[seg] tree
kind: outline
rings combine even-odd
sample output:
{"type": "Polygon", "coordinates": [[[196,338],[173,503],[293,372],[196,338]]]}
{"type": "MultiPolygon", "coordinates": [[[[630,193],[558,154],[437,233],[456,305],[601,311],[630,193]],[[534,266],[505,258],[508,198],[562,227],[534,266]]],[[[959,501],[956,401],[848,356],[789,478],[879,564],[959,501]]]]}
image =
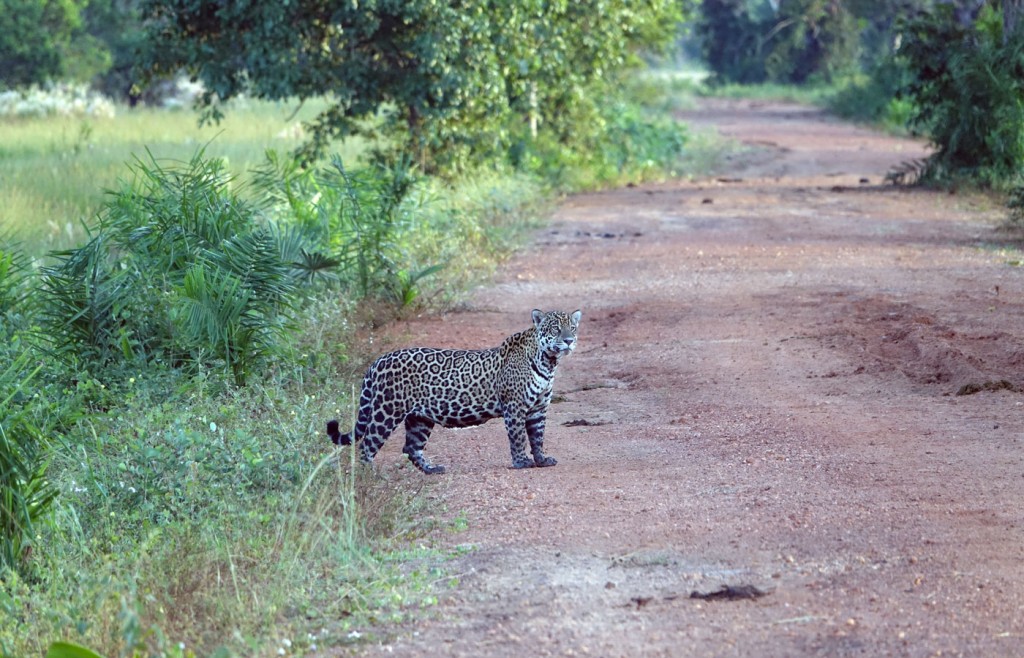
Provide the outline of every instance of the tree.
{"type": "Polygon", "coordinates": [[[983,183],[997,184],[1018,175],[1024,162],[1024,33],[1012,26],[1017,5],[973,0],[969,2],[937,2],[931,9],[914,14],[902,25],[903,43],[897,55],[909,75],[902,93],[912,101],[911,126],[927,135],[938,148],[925,164],[924,179],[970,178],[983,183]]]}
{"type": "Polygon", "coordinates": [[[768,78],[774,81],[802,84],[814,78],[828,80],[839,74],[856,68],[859,43],[859,30],[855,19],[840,0],[780,0],[775,18],[775,22],[765,39],[769,45],[765,66],[768,78]]]}
{"type": "Polygon", "coordinates": [[[859,35],[857,22],[844,3],[837,0],[704,0],[698,30],[703,35],[706,60],[719,80],[744,83],[755,83],[769,81],[801,84],[813,78],[829,79],[836,74],[856,66],[859,35]]]}
{"type": "Polygon", "coordinates": [[[681,4],[671,0],[584,0],[576,3],[569,0],[293,0],[287,3],[240,0],[230,3],[207,0],[141,0],[149,44],[144,63],[152,77],[184,72],[207,87],[200,101],[206,119],[218,119],[224,101],[245,92],[264,99],[328,97],[333,104],[311,123],[313,137],[306,155],[322,153],[331,139],[357,134],[377,134],[380,130],[425,165],[439,157],[458,162],[460,156],[502,148],[504,120],[518,114],[553,123],[580,97],[582,87],[611,76],[627,63],[631,48],[663,42],[673,33],[681,4]]]}
{"type": "Polygon", "coordinates": [[[775,13],[768,0],[703,0],[696,31],[702,40],[704,59],[714,74],[714,79],[720,82],[735,82],[743,84],[761,83],[766,80],[764,49],[764,35],[768,30],[766,26],[775,13]]]}
{"type": "Polygon", "coordinates": [[[80,10],[83,2],[72,0],[0,0],[0,85],[15,87],[37,84],[62,76],[67,65],[66,56],[70,48],[72,37],[81,24],[80,10]]]}
{"type": "Polygon", "coordinates": [[[93,86],[106,95],[121,99],[131,99],[140,91],[137,86],[135,66],[139,54],[146,46],[139,11],[139,0],[89,0],[82,13],[83,27],[89,39],[101,44],[107,54],[106,65],[99,69],[93,80],[93,86]]]}

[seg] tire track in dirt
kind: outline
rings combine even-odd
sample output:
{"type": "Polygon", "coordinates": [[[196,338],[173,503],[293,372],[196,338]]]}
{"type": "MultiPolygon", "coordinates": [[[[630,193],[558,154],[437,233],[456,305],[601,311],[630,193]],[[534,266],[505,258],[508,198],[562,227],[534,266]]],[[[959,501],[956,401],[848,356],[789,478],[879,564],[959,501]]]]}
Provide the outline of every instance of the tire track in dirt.
{"type": "MultiPolygon", "coordinates": [[[[440,528],[427,542],[454,557],[436,566],[459,579],[438,581],[439,606],[426,611],[410,610],[406,624],[371,629],[374,639],[353,649],[364,655],[560,656],[1017,655],[1024,632],[1024,395],[1004,388],[957,396],[963,385],[1003,381],[1024,386],[1022,327],[1024,275],[999,248],[1004,241],[982,199],[883,186],[888,168],[923,154],[921,145],[833,121],[816,111],[784,104],[710,101],[683,120],[718,130],[758,149],[715,178],[614,190],[568,198],[545,230],[460,312],[420,318],[391,327],[389,346],[484,347],[528,325],[531,308],[583,309],[579,350],[560,368],[545,447],[560,460],[557,468],[511,471],[504,429],[498,421],[471,430],[435,432],[426,451],[450,471],[425,487],[440,528]],[[757,600],[703,601],[689,596],[743,583],[770,592],[757,600]],[[445,530],[458,514],[468,519],[468,531],[445,530]]],[[[397,484],[423,477],[407,468],[395,435],[377,459],[397,484]]]]}

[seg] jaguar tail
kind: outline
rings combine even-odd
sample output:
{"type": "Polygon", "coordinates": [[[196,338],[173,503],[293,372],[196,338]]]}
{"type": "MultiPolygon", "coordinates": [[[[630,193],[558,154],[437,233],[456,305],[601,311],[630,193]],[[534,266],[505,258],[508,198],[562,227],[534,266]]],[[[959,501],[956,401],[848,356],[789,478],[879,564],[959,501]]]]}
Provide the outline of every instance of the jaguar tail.
{"type": "Polygon", "coordinates": [[[351,432],[343,434],[339,432],[339,425],[337,420],[332,420],[327,423],[327,434],[335,445],[352,445],[352,434],[351,432]]]}

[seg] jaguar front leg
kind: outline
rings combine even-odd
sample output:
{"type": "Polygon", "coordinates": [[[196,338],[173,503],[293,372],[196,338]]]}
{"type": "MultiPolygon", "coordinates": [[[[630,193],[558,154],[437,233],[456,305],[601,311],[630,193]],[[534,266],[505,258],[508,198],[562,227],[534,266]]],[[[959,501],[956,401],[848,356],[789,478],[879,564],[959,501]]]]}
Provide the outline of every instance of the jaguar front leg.
{"type": "Polygon", "coordinates": [[[539,467],[553,466],[557,464],[557,460],[544,454],[543,447],[544,435],[546,424],[547,405],[544,406],[531,412],[527,417],[525,427],[534,461],[535,465],[539,467]]]}
{"type": "Polygon", "coordinates": [[[513,468],[519,469],[533,466],[534,462],[527,457],[526,452],[527,437],[526,426],[526,412],[518,405],[506,405],[503,411],[503,416],[509,439],[513,468]]]}

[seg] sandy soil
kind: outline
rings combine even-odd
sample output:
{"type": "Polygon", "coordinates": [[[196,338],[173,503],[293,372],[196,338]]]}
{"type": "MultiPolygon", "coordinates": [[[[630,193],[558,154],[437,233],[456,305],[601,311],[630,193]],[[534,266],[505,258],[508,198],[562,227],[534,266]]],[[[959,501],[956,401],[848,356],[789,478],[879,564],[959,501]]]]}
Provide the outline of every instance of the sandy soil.
{"type": "MultiPolygon", "coordinates": [[[[755,148],[715,178],[585,194],[566,199],[547,228],[460,312],[420,318],[392,327],[391,346],[485,347],[529,325],[531,308],[583,309],[579,348],[559,371],[545,444],[558,467],[513,472],[501,422],[467,430],[436,430],[426,452],[449,470],[426,486],[442,527],[428,543],[455,556],[438,566],[459,581],[438,580],[439,603],[401,626],[378,629],[357,647],[360,654],[407,656],[994,656],[1024,655],[1024,394],[1024,272],[1010,237],[997,229],[1000,211],[980,198],[895,188],[882,182],[889,168],[924,154],[923,146],[831,120],[815,110],[774,103],[710,101],[682,118],[693,126],[710,126],[755,148]],[[726,586],[754,586],[767,594],[757,599],[704,600],[690,597],[726,586]],[[468,530],[450,521],[464,516],[468,530]]],[[[400,431],[377,459],[395,479],[423,478],[405,465],[400,431]]]]}

